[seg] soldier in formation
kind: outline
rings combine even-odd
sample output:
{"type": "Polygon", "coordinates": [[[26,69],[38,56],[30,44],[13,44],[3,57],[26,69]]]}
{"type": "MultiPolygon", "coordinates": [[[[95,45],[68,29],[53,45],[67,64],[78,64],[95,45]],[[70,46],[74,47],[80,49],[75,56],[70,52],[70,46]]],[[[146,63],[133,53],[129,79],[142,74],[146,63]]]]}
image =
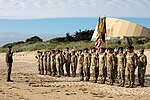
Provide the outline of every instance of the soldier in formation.
{"type": "Polygon", "coordinates": [[[127,78],[128,84],[127,88],[133,88],[133,86],[135,82],[135,71],[138,66],[138,74],[139,86],[144,86],[144,82],[145,82],[144,78],[146,70],[147,62],[147,58],[145,54],[144,56],[144,49],[140,50],[139,53],[139,57],[134,51],[134,47],[132,46],[128,46],[127,51],[126,49],[124,53],[123,51],[123,47],[120,47],[116,52],[114,49],[110,48],[107,49],[107,53],[105,48],[100,48],[97,52],[95,48],[92,48],[91,52],[89,52],[88,48],[86,48],[82,51],[83,50],[79,50],[76,54],[75,50],[70,51],[68,47],[67,47],[65,51],[57,50],[46,51],[43,53],[42,51],[38,51],[36,56],[38,63],[38,68],[39,74],[43,75],[47,75],[56,76],[60,77],[64,75],[66,71],[66,76],[70,76],[70,66],[71,68],[71,73],[72,77],[76,77],[77,68],[79,73],[80,81],[88,81],[90,80],[95,83],[99,80],[101,84],[105,84],[107,79],[109,83],[109,85],[113,85],[116,79],[119,84],[118,86],[124,87],[125,85],[125,73],[127,73],[127,78]],[[64,73],[64,66],[66,70],[64,73]],[[92,79],[89,79],[91,75],[92,79]]]}

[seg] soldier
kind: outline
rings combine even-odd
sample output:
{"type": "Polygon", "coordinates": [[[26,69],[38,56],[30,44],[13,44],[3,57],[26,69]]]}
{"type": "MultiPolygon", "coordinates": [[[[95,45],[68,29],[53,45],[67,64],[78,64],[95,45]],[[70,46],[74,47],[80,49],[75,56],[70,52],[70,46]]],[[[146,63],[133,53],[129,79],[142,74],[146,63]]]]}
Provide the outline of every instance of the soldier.
{"type": "Polygon", "coordinates": [[[107,73],[106,61],[106,57],[105,48],[100,48],[99,55],[99,70],[100,80],[101,84],[105,84],[107,73]]]}
{"type": "Polygon", "coordinates": [[[96,49],[94,48],[92,49],[91,62],[91,68],[93,79],[93,83],[97,83],[98,75],[99,71],[98,73],[98,54],[96,53],[96,49]]]}
{"type": "Polygon", "coordinates": [[[75,77],[76,75],[77,63],[77,56],[75,55],[75,51],[73,49],[71,56],[71,66],[72,76],[75,77]]]}
{"type": "Polygon", "coordinates": [[[128,84],[127,88],[130,88],[128,87],[133,88],[134,83],[135,79],[135,70],[137,66],[137,61],[138,61],[137,57],[138,59],[137,54],[135,54],[133,50],[134,50],[134,47],[132,46],[128,46],[128,51],[126,57],[126,64],[128,75],[128,84]]]}
{"type": "Polygon", "coordinates": [[[40,74],[43,75],[44,75],[44,61],[43,63],[44,57],[42,50],[40,53],[40,74]]]}
{"type": "Polygon", "coordinates": [[[51,68],[52,74],[52,76],[55,76],[57,71],[56,68],[56,56],[55,58],[56,54],[55,56],[55,50],[51,50],[51,54],[52,52],[51,57],[51,66],[52,70],[51,68]]]}
{"type": "Polygon", "coordinates": [[[64,66],[66,59],[65,61],[65,56],[64,56],[62,51],[60,51],[61,62],[60,67],[61,75],[64,76],[64,66]]]}
{"type": "Polygon", "coordinates": [[[39,72],[37,73],[41,74],[40,71],[40,51],[37,51],[37,55],[35,57],[37,60],[38,66],[38,70],[39,72]]]}
{"type": "Polygon", "coordinates": [[[47,60],[48,56],[47,51],[45,51],[44,54],[44,67],[45,75],[47,75],[47,71],[48,67],[47,64],[48,58],[47,60]]]}
{"type": "Polygon", "coordinates": [[[116,47],[114,50],[114,55],[115,59],[113,60],[115,60],[114,71],[114,79],[116,79],[118,74],[118,69],[117,71],[118,67],[117,59],[118,49],[116,47]]]}
{"type": "Polygon", "coordinates": [[[109,85],[113,85],[114,79],[114,73],[115,59],[114,61],[115,58],[113,53],[113,49],[112,48],[108,48],[108,52],[107,56],[106,60],[107,59],[106,61],[107,65],[107,74],[109,81],[109,85]]]}
{"type": "Polygon", "coordinates": [[[126,61],[125,54],[123,52],[123,47],[120,47],[119,50],[119,54],[117,56],[118,70],[118,78],[119,86],[124,87],[125,81],[125,71],[126,61]]]}
{"type": "Polygon", "coordinates": [[[138,69],[138,75],[139,85],[138,86],[144,87],[144,82],[145,82],[144,78],[146,70],[147,62],[147,58],[145,54],[144,56],[144,49],[143,49],[139,51],[140,55],[139,56],[138,69]]]}
{"type": "Polygon", "coordinates": [[[79,50],[78,53],[78,64],[77,65],[79,69],[80,81],[83,81],[84,79],[84,77],[83,74],[84,76],[83,71],[83,67],[84,55],[82,54],[82,50],[79,50]]]}
{"type": "Polygon", "coordinates": [[[67,46],[65,54],[66,64],[65,62],[66,68],[67,76],[70,76],[70,67],[71,59],[71,55],[69,51],[69,48],[67,46]]]}
{"type": "Polygon", "coordinates": [[[61,65],[61,59],[62,61],[60,54],[60,50],[58,49],[56,53],[56,63],[57,75],[59,78],[61,75],[61,67],[60,69],[61,65]]]}
{"type": "Polygon", "coordinates": [[[7,51],[6,56],[7,70],[7,82],[13,82],[11,79],[11,75],[12,67],[13,59],[13,55],[12,46],[8,46],[8,53],[7,51]]]}
{"type": "Polygon", "coordinates": [[[90,55],[88,51],[88,48],[85,48],[84,51],[84,59],[83,66],[84,76],[86,77],[86,81],[89,81],[90,77],[90,69],[91,59],[90,55]]]}
{"type": "Polygon", "coordinates": [[[48,68],[47,66],[48,70],[47,68],[48,74],[49,75],[51,75],[52,71],[51,73],[51,52],[49,50],[47,56],[48,57],[47,62],[47,64],[48,68]]]}

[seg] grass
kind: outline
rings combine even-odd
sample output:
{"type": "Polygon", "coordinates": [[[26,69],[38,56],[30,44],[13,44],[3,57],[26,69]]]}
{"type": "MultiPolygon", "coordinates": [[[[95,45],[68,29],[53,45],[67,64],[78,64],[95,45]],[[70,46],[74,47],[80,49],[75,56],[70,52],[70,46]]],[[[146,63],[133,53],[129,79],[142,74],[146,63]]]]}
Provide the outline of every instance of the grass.
{"type": "MultiPolygon", "coordinates": [[[[86,40],[88,41],[84,40],[86,41],[82,41],[66,42],[59,42],[55,41],[39,42],[23,42],[25,43],[21,42],[16,42],[12,43],[14,52],[32,51],[41,50],[47,50],[58,49],[63,50],[67,47],[71,48],[69,49],[73,49],[77,50],[87,48],[91,49],[94,46],[95,42],[90,41],[86,40]]],[[[107,42],[107,46],[104,47],[109,47],[116,48],[120,47],[120,46],[125,48],[129,45],[123,41],[119,40],[112,40],[107,42]]],[[[149,40],[143,43],[144,44],[138,43],[135,41],[134,40],[132,44],[135,48],[136,49],[150,49],[150,42],[149,40]]],[[[7,44],[1,47],[0,48],[0,52],[6,52],[7,48],[8,45],[11,45],[9,44],[7,44]]]]}

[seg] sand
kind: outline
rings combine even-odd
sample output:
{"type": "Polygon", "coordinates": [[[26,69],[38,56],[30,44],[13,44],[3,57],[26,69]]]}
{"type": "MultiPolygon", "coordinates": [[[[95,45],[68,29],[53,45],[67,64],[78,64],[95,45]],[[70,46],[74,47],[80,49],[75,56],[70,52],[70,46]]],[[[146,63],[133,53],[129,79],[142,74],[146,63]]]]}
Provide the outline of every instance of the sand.
{"type": "Polygon", "coordinates": [[[74,78],[70,77],[65,77],[65,76],[60,78],[48,76],[46,75],[38,75],[37,66],[37,62],[35,58],[36,52],[27,52],[15,53],[14,56],[14,60],[12,72],[12,80],[15,82],[6,82],[6,70],[5,55],[4,53],[0,53],[0,100],[115,100],[149,100],[150,98],[150,61],[150,51],[146,49],[145,54],[147,55],[148,59],[148,64],[145,79],[146,79],[145,86],[147,87],[140,87],[135,85],[139,84],[137,82],[137,77],[136,75],[136,80],[134,88],[130,88],[120,87],[117,86],[117,83],[114,84],[114,86],[110,86],[106,84],[102,84],[87,82],[80,82],[78,76],[74,78]]]}

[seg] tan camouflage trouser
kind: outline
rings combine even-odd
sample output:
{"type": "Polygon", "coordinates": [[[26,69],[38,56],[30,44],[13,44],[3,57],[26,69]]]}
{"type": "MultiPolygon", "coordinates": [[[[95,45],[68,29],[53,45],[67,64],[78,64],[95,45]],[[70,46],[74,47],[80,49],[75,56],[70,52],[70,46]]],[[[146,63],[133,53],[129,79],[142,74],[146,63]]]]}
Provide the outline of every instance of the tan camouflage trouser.
{"type": "Polygon", "coordinates": [[[125,81],[125,67],[124,69],[122,65],[118,65],[118,81],[119,83],[124,85],[125,81]]]}
{"type": "Polygon", "coordinates": [[[98,67],[94,66],[91,66],[92,75],[93,79],[92,80],[96,82],[97,82],[98,77],[99,73],[98,67]]]}
{"type": "Polygon", "coordinates": [[[88,64],[84,64],[83,69],[84,75],[86,79],[86,81],[89,81],[90,77],[90,68],[88,64]]]}
{"type": "Polygon", "coordinates": [[[142,67],[144,66],[139,66],[138,69],[138,76],[139,84],[144,85],[145,81],[144,76],[145,76],[146,68],[142,67]]]}
{"type": "Polygon", "coordinates": [[[100,81],[102,82],[106,81],[107,74],[107,70],[104,65],[105,64],[100,64],[99,67],[99,73],[100,81]]]}
{"type": "Polygon", "coordinates": [[[84,80],[84,76],[83,69],[83,64],[78,64],[78,65],[79,70],[80,80],[84,80]]]}
{"type": "Polygon", "coordinates": [[[128,85],[134,86],[132,85],[134,85],[135,77],[135,65],[131,64],[127,64],[127,71],[128,75],[127,73],[128,77],[127,76],[128,80],[128,85]]]}

